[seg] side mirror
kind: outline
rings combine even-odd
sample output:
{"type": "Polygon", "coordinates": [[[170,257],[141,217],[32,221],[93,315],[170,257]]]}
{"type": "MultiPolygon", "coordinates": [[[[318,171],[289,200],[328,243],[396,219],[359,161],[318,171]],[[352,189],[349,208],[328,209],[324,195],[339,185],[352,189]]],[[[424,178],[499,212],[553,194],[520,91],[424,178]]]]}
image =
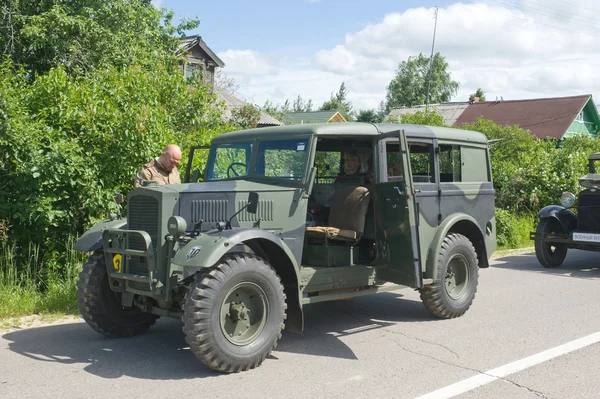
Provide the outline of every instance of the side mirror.
{"type": "Polygon", "coordinates": [[[256,214],[258,205],[259,199],[259,194],[255,192],[250,192],[248,196],[248,205],[246,209],[248,213],[252,214],[256,214]]]}

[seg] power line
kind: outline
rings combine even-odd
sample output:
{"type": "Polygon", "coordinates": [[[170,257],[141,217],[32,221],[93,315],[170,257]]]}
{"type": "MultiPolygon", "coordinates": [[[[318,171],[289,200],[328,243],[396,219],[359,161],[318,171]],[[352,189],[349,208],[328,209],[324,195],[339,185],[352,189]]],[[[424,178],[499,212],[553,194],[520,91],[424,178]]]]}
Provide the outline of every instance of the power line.
{"type": "MultiPolygon", "coordinates": [[[[554,18],[559,21],[565,23],[571,22],[564,19],[559,18],[554,14],[544,12],[540,11],[540,9],[529,6],[530,7],[526,7],[514,2],[507,0],[490,0],[505,6],[507,6],[523,11],[544,16],[554,18]]],[[[574,18],[580,18],[580,20],[574,22],[591,29],[597,29],[597,26],[588,24],[588,23],[592,23],[596,22],[583,17],[576,16],[578,15],[563,12],[563,14],[571,15],[574,18]]]]}
{"type": "MultiPolygon", "coordinates": [[[[571,31],[576,33],[583,34],[593,37],[600,38],[600,36],[586,31],[580,31],[572,29],[567,27],[550,24],[538,21],[535,21],[536,24],[542,25],[550,27],[557,29],[571,31]]],[[[471,3],[464,5],[476,8],[486,11],[491,12],[511,18],[515,18],[523,20],[528,22],[532,22],[530,18],[524,18],[517,15],[511,15],[504,13],[496,11],[489,7],[481,7],[471,3]]]]}
{"type": "Polygon", "coordinates": [[[595,9],[582,6],[578,4],[562,0],[548,0],[551,1],[555,1],[555,2],[573,6],[574,7],[587,10],[594,12],[600,13],[600,9],[595,9]]]}

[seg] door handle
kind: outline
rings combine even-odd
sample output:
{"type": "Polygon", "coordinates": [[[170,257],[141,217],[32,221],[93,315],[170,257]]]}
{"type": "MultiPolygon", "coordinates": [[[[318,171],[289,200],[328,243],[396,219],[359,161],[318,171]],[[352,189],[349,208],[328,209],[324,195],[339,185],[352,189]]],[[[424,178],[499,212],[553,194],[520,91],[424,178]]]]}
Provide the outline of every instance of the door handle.
{"type": "Polygon", "coordinates": [[[415,193],[419,193],[423,191],[420,189],[415,189],[414,191],[415,193]]]}

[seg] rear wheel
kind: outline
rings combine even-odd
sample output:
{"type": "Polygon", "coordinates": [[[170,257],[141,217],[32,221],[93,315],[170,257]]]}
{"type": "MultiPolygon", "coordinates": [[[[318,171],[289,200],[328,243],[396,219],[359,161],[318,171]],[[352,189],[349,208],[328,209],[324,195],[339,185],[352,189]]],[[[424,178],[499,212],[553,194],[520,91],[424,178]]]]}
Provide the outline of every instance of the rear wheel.
{"type": "Polygon", "coordinates": [[[85,321],[97,332],[113,338],[133,336],[146,331],[155,323],[158,316],[142,312],[139,308],[121,306],[121,294],[110,289],[108,276],[103,253],[95,253],[89,257],[87,262],[83,266],[77,285],[77,301],[80,312],[85,321]]]}
{"type": "Polygon", "coordinates": [[[238,372],[254,368],[260,365],[276,346],[284,326],[286,305],[284,291],[279,278],[273,269],[262,258],[248,254],[236,254],[224,257],[219,264],[203,273],[197,273],[186,297],[183,320],[186,339],[193,353],[210,368],[225,372],[238,372]]]}
{"type": "Polygon", "coordinates": [[[477,290],[479,269],[476,251],[469,239],[461,234],[451,233],[445,237],[440,249],[437,266],[437,274],[433,284],[422,288],[420,292],[421,300],[428,311],[439,318],[454,318],[463,315],[469,308],[473,301],[477,290]]]}
{"type": "MultiPolygon", "coordinates": [[[[547,242],[540,238],[536,238],[535,243],[535,251],[538,261],[546,268],[554,268],[560,266],[566,257],[567,253],[567,245],[565,244],[547,242]]],[[[536,229],[536,233],[553,234],[563,234],[564,231],[560,223],[555,218],[546,218],[541,219],[536,229]]]]}

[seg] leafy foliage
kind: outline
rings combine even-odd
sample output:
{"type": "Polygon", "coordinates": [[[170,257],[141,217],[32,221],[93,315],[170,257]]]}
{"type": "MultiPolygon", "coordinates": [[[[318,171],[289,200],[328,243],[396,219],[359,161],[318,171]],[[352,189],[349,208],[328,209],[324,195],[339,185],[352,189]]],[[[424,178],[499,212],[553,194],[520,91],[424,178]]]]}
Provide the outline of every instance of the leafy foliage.
{"type": "Polygon", "coordinates": [[[178,26],[172,25],[173,13],[165,10],[158,10],[152,5],[150,0],[103,0],[35,1],[7,0],[1,8],[4,23],[0,31],[0,46],[15,63],[22,65],[31,76],[44,74],[54,67],[61,66],[69,73],[78,75],[97,69],[112,67],[122,68],[131,65],[138,65],[148,68],[154,67],[157,59],[174,61],[173,56],[179,42],[173,35],[197,27],[199,22],[195,20],[185,20],[178,26]]]}
{"type": "Polygon", "coordinates": [[[469,102],[472,102],[476,100],[474,99],[478,99],[478,101],[486,101],[486,98],[484,93],[482,89],[480,88],[478,88],[475,93],[471,94],[469,97],[469,102]]]}
{"type": "Polygon", "coordinates": [[[489,140],[502,139],[493,145],[490,151],[494,184],[496,191],[496,207],[520,213],[527,212],[537,212],[541,207],[556,203],[563,192],[568,191],[577,194],[581,189],[577,179],[587,173],[589,154],[600,151],[600,141],[584,136],[575,136],[564,139],[560,144],[552,140],[538,140],[529,131],[521,129],[516,126],[499,126],[490,121],[480,119],[475,123],[461,128],[482,132],[489,140]]]}
{"type": "Polygon", "coordinates": [[[357,114],[356,119],[357,122],[378,123],[382,122],[384,120],[385,116],[386,115],[382,115],[375,110],[370,109],[372,110],[362,110],[357,114]]]}
{"type": "Polygon", "coordinates": [[[343,81],[337,93],[332,93],[330,99],[323,104],[319,109],[321,111],[332,110],[340,112],[344,118],[348,121],[354,120],[352,108],[352,103],[347,99],[348,91],[346,87],[343,81]]]}
{"type": "Polygon", "coordinates": [[[198,81],[186,81],[181,74],[168,67],[157,65],[155,71],[145,71],[136,66],[118,70],[110,68],[93,72],[85,79],[70,77],[63,67],[54,69],[31,84],[26,84],[26,73],[6,61],[0,67],[0,153],[3,154],[0,193],[0,219],[10,222],[10,238],[17,241],[27,239],[50,246],[70,234],[81,233],[88,220],[105,214],[113,192],[127,192],[132,186],[132,179],[138,167],[160,153],[163,146],[171,142],[178,142],[185,148],[206,142],[223,129],[219,110],[212,105],[214,99],[206,87],[198,81]]]}
{"type": "Polygon", "coordinates": [[[428,79],[431,79],[429,103],[435,103],[446,102],[450,100],[451,96],[457,94],[459,83],[451,79],[451,74],[447,71],[448,64],[443,56],[439,53],[434,54],[430,75],[430,58],[421,53],[417,56],[410,56],[408,60],[402,61],[399,65],[395,76],[387,87],[387,93],[386,100],[388,112],[395,107],[420,105],[426,103],[427,93],[428,79]]]}
{"type": "Polygon", "coordinates": [[[403,114],[400,121],[401,123],[410,124],[416,124],[432,126],[438,126],[445,127],[447,126],[443,118],[435,108],[432,108],[425,111],[416,111],[415,113],[411,113],[403,114]]]}

